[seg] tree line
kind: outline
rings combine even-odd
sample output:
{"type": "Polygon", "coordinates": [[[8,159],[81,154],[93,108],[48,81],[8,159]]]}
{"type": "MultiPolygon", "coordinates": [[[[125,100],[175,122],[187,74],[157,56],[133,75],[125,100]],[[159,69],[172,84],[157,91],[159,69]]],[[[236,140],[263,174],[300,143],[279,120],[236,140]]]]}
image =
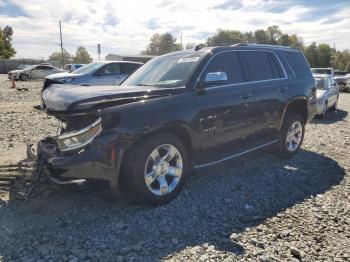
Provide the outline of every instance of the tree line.
{"type": "MultiPolygon", "coordinates": [[[[311,67],[333,67],[334,69],[350,71],[350,54],[348,50],[342,51],[338,51],[325,43],[317,44],[314,42],[308,46],[304,45],[303,41],[298,35],[283,33],[277,25],[267,27],[267,29],[259,29],[253,32],[243,32],[236,30],[226,30],[218,29],[216,33],[207,39],[202,45],[207,46],[228,46],[239,43],[252,43],[289,46],[303,51],[310,64],[311,67]]],[[[150,42],[146,49],[142,54],[157,55],[161,55],[169,52],[182,50],[185,48],[176,42],[176,38],[169,33],[161,34],[156,33],[151,37],[150,42]]],[[[185,49],[192,49],[196,44],[191,43],[186,45],[185,49]]]]}
{"type": "MultiPolygon", "coordinates": [[[[263,29],[248,32],[244,32],[237,30],[228,30],[218,29],[216,33],[208,38],[202,45],[207,46],[227,46],[239,43],[251,43],[289,46],[303,51],[310,64],[311,67],[333,67],[334,69],[350,71],[350,55],[349,50],[339,51],[325,43],[317,44],[314,42],[307,46],[303,42],[299,36],[295,34],[288,34],[281,31],[278,25],[274,25],[263,29]]],[[[184,48],[171,33],[166,33],[162,34],[156,33],[151,37],[147,48],[141,53],[148,55],[160,55],[175,51],[183,50],[184,48]]],[[[17,53],[12,46],[13,29],[9,26],[0,29],[0,57],[7,59],[12,57],[17,53]]],[[[63,50],[63,64],[74,63],[90,63],[93,59],[84,47],[79,46],[73,56],[65,50],[63,50]]],[[[61,62],[61,51],[52,53],[49,57],[49,61],[61,62]]],[[[185,49],[191,49],[195,47],[195,43],[190,43],[186,45],[185,49]]]]}
{"type": "MultiPolygon", "coordinates": [[[[83,64],[87,64],[93,61],[93,59],[86,49],[85,47],[79,46],[76,51],[74,56],[69,53],[69,52],[64,49],[63,50],[63,64],[69,64],[74,63],[83,64]]],[[[49,57],[49,61],[53,61],[56,62],[61,63],[62,58],[62,54],[61,51],[56,51],[58,52],[53,52],[49,57]]]]}

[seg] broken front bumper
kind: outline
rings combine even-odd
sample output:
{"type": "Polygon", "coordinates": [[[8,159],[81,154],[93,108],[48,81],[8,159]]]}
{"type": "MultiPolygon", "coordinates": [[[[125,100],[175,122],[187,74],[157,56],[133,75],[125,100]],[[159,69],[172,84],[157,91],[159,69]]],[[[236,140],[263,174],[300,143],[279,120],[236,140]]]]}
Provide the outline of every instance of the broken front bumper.
{"type": "Polygon", "coordinates": [[[56,139],[53,137],[49,137],[37,143],[37,148],[36,150],[30,145],[27,150],[27,155],[28,159],[32,159],[39,158],[46,163],[46,168],[49,172],[46,174],[50,180],[58,184],[77,183],[81,183],[88,179],[96,179],[109,181],[112,186],[116,186],[118,183],[120,165],[123,153],[124,150],[117,150],[117,137],[114,133],[113,135],[103,135],[98,137],[90,144],[84,148],[74,152],[64,153],[59,150],[56,139]]]}

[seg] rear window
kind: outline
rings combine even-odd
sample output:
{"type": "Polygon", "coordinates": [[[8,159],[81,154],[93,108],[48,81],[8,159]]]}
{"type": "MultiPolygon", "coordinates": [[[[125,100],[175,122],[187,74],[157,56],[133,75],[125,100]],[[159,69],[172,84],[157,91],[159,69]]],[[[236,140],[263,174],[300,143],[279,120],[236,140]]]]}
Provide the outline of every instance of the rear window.
{"type": "Polygon", "coordinates": [[[289,65],[293,71],[296,77],[303,77],[308,76],[312,73],[310,73],[310,68],[303,54],[299,52],[281,52],[286,59],[289,65]]]}
{"type": "MultiPolygon", "coordinates": [[[[272,62],[269,58],[266,52],[260,51],[243,51],[238,53],[240,57],[246,77],[247,82],[256,81],[267,80],[271,79],[278,78],[280,77],[275,77],[275,75],[274,71],[272,67],[272,62]]],[[[277,72],[276,70],[276,74],[278,74],[277,72]]]]}

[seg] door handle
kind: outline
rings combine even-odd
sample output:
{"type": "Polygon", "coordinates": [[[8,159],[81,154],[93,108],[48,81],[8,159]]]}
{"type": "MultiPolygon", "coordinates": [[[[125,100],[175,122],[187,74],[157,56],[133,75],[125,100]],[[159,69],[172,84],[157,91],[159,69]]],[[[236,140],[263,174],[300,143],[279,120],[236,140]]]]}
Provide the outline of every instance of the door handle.
{"type": "Polygon", "coordinates": [[[288,90],[288,87],[286,86],[282,87],[279,87],[279,91],[284,92],[288,90]]]}
{"type": "Polygon", "coordinates": [[[240,98],[245,99],[247,99],[253,96],[253,93],[251,92],[247,92],[249,93],[244,93],[240,95],[240,98]]]}

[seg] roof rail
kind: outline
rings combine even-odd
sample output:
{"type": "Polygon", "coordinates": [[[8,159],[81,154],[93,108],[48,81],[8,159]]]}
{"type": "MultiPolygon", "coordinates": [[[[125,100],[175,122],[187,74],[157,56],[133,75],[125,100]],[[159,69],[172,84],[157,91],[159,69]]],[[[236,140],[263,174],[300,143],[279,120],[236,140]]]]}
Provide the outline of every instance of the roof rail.
{"type": "Polygon", "coordinates": [[[282,48],[291,49],[291,47],[287,46],[276,45],[266,44],[249,43],[248,43],[238,43],[230,46],[252,46],[265,47],[278,48],[282,48]]]}

